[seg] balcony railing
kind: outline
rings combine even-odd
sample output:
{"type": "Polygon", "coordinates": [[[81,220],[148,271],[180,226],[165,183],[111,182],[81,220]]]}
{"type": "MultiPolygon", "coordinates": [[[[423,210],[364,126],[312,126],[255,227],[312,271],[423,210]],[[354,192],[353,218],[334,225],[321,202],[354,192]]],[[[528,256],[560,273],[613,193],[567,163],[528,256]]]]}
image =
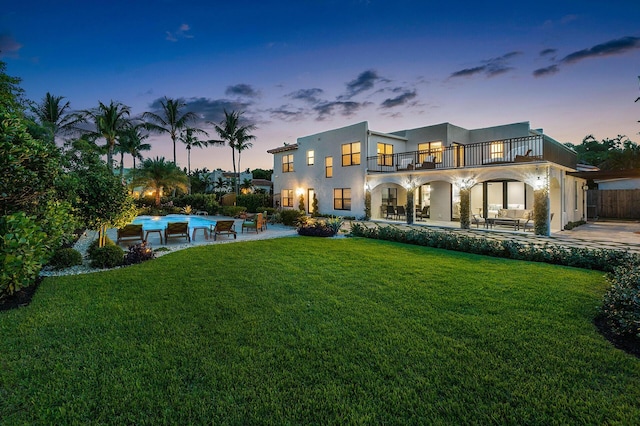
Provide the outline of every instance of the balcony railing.
{"type": "Polygon", "coordinates": [[[425,170],[463,168],[498,165],[536,161],[548,161],[575,169],[577,159],[575,153],[568,148],[542,135],[508,139],[462,145],[458,144],[448,147],[436,149],[375,156],[366,158],[369,172],[383,173],[412,170],[425,170]]]}

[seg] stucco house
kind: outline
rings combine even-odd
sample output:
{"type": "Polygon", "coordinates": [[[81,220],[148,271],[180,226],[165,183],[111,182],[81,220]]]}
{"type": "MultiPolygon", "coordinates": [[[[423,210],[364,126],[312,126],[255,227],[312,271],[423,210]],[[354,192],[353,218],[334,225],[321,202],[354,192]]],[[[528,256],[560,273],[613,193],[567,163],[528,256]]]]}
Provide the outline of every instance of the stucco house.
{"type": "Polygon", "coordinates": [[[311,209],[313,197],[317,196],[320,213],[361,218],[368,212],[371,219],[388,219],[391,209],[414,204],[417,211],[426,213],[432,221],[459,221],[461,190],[470,189],[470,212],[482,218],[495,217],[502,209],[533,210],[535,190],[544,190],[547,198],[550,231],[561,230],[568,222],[584,219],[585,179],[567,174],[576,171],[577,158],[575,152],[524,122],[477,129],[467,129],[447,123],[385,133],[370,130],[368,121],[299,138],[296,143],[268,150],[274,157],[274,199],[281,208],[298,208],[299,196],[303,195],[307,212],[311,209]],[[414,203],[407,203],[409,196],[414,203]]]}

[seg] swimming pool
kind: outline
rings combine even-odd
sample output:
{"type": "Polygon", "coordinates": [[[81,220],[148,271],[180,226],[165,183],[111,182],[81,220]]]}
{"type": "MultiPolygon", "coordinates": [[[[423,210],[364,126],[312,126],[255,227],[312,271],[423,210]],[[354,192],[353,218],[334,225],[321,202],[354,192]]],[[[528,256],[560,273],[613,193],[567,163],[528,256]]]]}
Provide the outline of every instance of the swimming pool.
{"type": "Polygon", "coordinates": [[[165,229],[168,222],[189,222],[188,226],[191,230],[196,227],[205,227],[209,228],[210,225],[215,225],[216,221],[205,218],[201,216],[189,215],[179,215],[171,214],[173,215],[161,216],[139,216],[134,219],[132,223],[135,224],[141,224],[144,231],[155,229],[165,229]]]}

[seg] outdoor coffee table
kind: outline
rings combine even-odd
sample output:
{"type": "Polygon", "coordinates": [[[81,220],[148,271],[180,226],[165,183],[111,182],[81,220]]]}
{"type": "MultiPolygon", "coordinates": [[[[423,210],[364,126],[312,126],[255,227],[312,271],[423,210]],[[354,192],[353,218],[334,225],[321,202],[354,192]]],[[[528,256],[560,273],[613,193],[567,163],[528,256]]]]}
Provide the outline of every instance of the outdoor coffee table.
{"type": "Polygon", "coordinates": [[[165,230],[161,228],[156,228],[154,229],[146,229],[145,234],[145,241],[148,241],[148,237],[150,233],[158,233],[160,240],[160,244],[163,244],[163,241],[162,232],[165,230]]]}
{"type": "Polygon", "coordinates": [[[485,223],[485,228],[493,228],[494,225],[502,225],[513,226],[515,230],[519,230],[520,223],[520,219],[516,218],[511,218],[502,217],[498,218],[486,218],[485,223]]]}
{"type": "Polygon", "coordinates": [[[199,230],[203,230],[204,235],[206,240],[208,240],[209,236],[208,234],[209,228],[208,226],[194,226],[192,232],[192,241],[195,241],[196,231],[199,230]]]}

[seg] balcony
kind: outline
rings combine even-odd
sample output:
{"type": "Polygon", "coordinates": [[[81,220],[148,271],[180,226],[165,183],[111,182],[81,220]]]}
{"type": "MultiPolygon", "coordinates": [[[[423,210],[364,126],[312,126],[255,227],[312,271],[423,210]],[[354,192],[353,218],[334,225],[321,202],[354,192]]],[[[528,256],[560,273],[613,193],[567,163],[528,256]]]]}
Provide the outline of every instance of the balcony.
{"type": "Polygon", "coordinates": [[[539,161],[547,161],[575,169],[577,161],[576,153],[565,146],[543,135],[500,140],[463,145],[459,144],[434,150],[416,151],[367,157],[367,165],[369,173],[385,173],[414,170],[422,171],[507,165],[539,161]]]}

